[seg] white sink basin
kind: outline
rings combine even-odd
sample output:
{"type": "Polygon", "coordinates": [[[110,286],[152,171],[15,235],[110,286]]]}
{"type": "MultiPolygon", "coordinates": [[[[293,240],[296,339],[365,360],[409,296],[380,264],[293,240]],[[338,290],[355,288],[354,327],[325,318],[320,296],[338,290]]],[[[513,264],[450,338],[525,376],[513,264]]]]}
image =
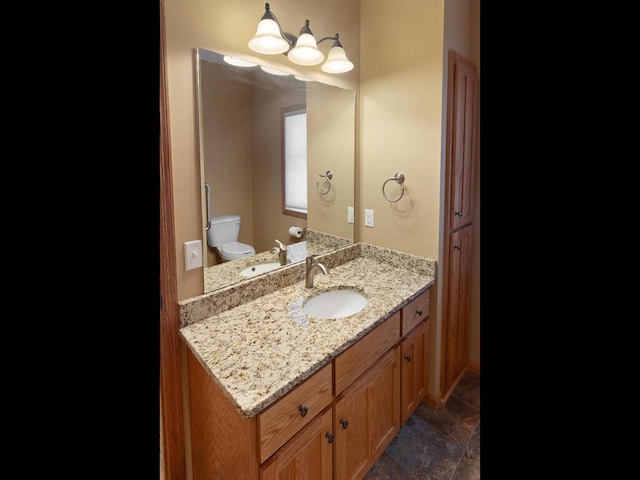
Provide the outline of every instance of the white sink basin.
{"type": "Polygon", "coordinates": [[[252,265],[246,268],[239,272],[239,274],[245,277],[251,277],[265,273],[271,271],[280,267],[280,262],[266,262],[263,263],[252,265]]]}
{"type": "Polygon", "coordinates": [[[353,289],[334,289],[312,297],[302,306],[303,313],[322,319],[333,319],[346,317],[360,312],[368,303],[367,298],[360,291],[353,289]]]}

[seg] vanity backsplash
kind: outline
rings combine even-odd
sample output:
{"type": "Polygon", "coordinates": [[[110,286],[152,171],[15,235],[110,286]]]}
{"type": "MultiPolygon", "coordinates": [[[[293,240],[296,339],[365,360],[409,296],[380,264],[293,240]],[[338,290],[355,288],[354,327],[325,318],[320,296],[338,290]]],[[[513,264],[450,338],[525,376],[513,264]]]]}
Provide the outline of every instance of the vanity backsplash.
{"type": "MultiPolygon", "coordinates": [[[[181,328],[200,321],[283,288],[301,281],[305,280],[305,263],[300,261],[305,259],[300,257],[298,262],[259,276],[251,278],[217,290],[179,302],[181,328]]],[[[368,244],[362,243],[355,243],[334,250],[328,253],[317,255],[317,259],[330,269],[360,257],[367,257],[423,275],[435,277],[436,269],[436,261],[431,259],[368,244]]]]}

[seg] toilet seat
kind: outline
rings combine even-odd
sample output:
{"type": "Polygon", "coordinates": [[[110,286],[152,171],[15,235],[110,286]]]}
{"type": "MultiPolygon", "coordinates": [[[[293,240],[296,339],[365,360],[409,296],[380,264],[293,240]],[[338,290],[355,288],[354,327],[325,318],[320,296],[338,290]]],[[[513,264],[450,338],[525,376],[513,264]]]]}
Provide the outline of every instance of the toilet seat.
{"type": "Polygon", "coordinates": [[[218,247],[220,254],[223,259],[230,260],[247,257],[255,255],[255,249],[250,245],[239,242],[231,242],[218,247]]]}

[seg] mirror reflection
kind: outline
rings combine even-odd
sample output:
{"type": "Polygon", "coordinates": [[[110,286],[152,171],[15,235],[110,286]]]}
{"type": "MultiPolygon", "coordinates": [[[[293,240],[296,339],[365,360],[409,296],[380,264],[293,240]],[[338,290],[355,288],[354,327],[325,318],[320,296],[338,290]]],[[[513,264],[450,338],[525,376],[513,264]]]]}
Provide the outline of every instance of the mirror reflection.
{"type": "Polygon", "coordinates": [[[204,293],[305,260],[307,255],[325,253],[354,242],[354,225],[348,221],[348,208],[354,205],[355,113],[355,92],[314,81],[303,80],[273,69],[264,69],[257,65],[239,66],[226,63],[222,54],[198,48],[195,52],[200,169],[202,182],[204,293]]]}

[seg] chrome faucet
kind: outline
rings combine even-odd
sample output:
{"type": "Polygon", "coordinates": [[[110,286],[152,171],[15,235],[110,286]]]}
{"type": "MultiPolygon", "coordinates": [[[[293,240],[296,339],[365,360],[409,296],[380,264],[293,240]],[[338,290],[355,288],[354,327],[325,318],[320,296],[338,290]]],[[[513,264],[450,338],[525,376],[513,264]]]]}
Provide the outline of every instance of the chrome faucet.
{"type": "Polygon", "coordinates": [[[274,247],[270,250],[270,253],[274,253],[278,255],[279,261],[281,266],[282,266],[286,265],[287,261],[287,248],[283,243],[276,239],[275,240],[275,241],[278,245],[274,247]]]}
{"type": "Polygon", "coordinates": [[[315,270],[320,270],[323,274],[327,275],[328,271],[327,267],[323,264],[315,261],[315,255],[309,255],[306,259],[305,265],[306,267],[306,277],[305,288],[311,288],[314,286],[313,283],[314,274],[315,270]]]}

